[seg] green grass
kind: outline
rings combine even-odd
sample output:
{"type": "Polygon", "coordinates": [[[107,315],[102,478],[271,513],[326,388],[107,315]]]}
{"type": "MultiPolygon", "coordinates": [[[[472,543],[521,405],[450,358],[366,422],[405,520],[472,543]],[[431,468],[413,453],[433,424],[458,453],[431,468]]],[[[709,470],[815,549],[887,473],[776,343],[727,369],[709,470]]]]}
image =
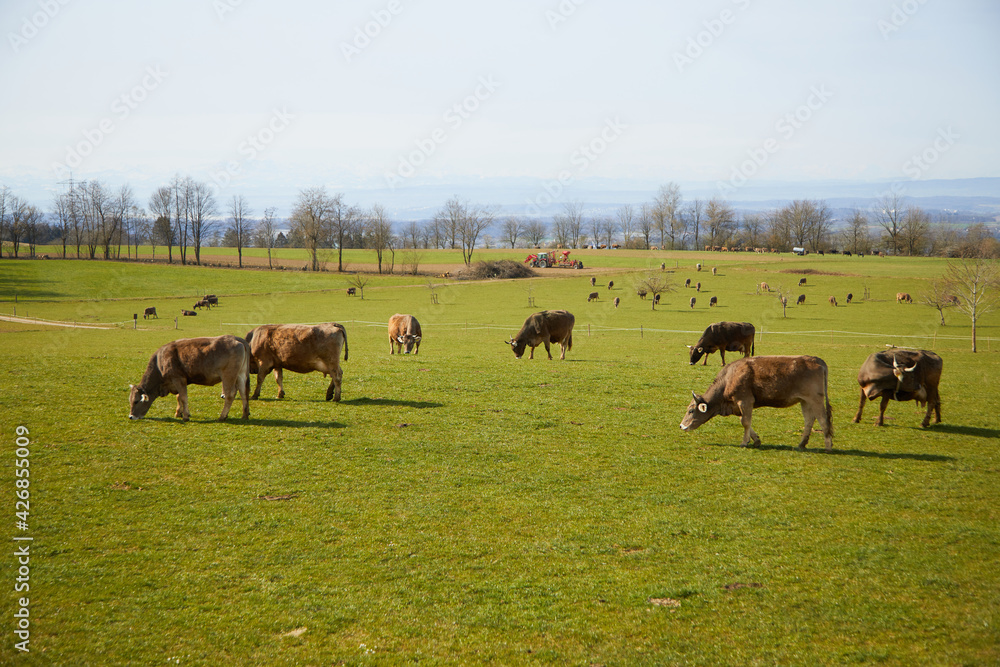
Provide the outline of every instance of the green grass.
{"type": "MultiPolygon", "coordinates": [[[[0,412],[10,452],[18,424],[31,430],[31,654],[26,660],[62,664],[393,664],[404,663],[583,664],[996,664],[1000,659],[1000,523],[998,519],[1000,410],[997,313],[980,323],[980,354],[969,353],[969,325],[952,311],[944,328],[928,306],[894,304],[895,291],[911,292],[945,267],[938,260],[758,257],[695,253],[603,253],[587,264],[612,269],[598,276],[602,301],[586,303],[590,277],[576,272],[530,281],[445,284],[432,305],[425,278],[373,277],[363,299],[344,296],[345,276],[73,261],[0,262],[0,314],[20,313],[61,320],[120,322],[155,304],[162,318],[108,330],[63,329],[0,322],[0,412]],[[269,377],[248,422],[218,423],[219,388],[191,388],[191,423],[173,419],[174,396],[157,400],[145,421],[127,421],[127,390],[158,346],[177,337],[245,332],[257,323],[339,321],[347,326],[350,350],[340,405],[322,401],[328,379],[286,373],[283,401],[269,377]],[[688,367],[686,345],[709,323],[723,319],[755,322],[758,354],[813,353],[828,361],[835,427],[834,454],[824,454],[819,433],[804,454],[795,450],[802,421],[799,410],[760,410],[753,421],[765,444],[759,451],[737,447],[743,432],[735,417],[715,419],[690,435],[677,428],[692,391],[705,389],[720,367],[717,354],[704,366],[688,367]],[[922,431],[922,409],[911,403],[889,405],[886,428],[875,428],[873,404],[858,425],[856,372],[866,355],[888,343],[933,348],[943,356],[943,424],[922,431]],[[578,318],[567,361],[515,360],[504,341],[534,309],[569,308],[578,318]],[[695,290],[678,289],[654,311],[630,290],[635,271],[664,261],[677,283],[689,276],[704,282],[694,311],[686,303],[695,290]],[[425,329],[419,356],[389,356],[384,324],[395,311],[415,314],[425,329]],[[754,294],[756,282],[794,286],[803,267],[844,275],[807,275],[807,303],[782,317],[776,298],[754,294]],[[207,290],[220,295],[221,307],[174,323],[173,315],[207,290]],[[692,270],[695,260],[720,266],[720,276],[692,270]],[[848,290],[860,301],[843,306],[848,290]],[[859,300],[866,283],[873,299],[859,300]],[[654,605],[665,597],[681,606],[654,605]]],[[[7,507],[13,507],[13,452],[2,475],[7,507]]],[[[13,585],[14,560],[4,558],[3,585],[13,585]]],[[[11,624],[15,595],[9,592],[5,616],[11,624]]],[[[12,661],[10,634],[0,656],[12,661]]]]}

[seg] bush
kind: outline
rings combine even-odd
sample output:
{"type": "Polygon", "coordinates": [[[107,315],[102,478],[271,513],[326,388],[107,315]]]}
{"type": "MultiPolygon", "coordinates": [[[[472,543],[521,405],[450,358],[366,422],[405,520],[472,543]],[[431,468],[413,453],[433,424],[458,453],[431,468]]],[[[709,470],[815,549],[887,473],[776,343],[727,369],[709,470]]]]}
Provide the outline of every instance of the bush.
{"type": "Polygon", "coordinates": [[[537,277],[537,273],[525,264],[512,260],[504,260],[495,261],[481,261],[463,269],[455,277],[460,280],[515,279],[537,277]]]}

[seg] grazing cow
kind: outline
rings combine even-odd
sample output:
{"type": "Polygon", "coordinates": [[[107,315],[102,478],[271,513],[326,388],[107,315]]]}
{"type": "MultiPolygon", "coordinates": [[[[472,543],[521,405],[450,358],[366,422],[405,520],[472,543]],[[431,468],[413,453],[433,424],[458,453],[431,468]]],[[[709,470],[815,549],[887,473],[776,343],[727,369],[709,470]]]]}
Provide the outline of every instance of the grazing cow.
{"type": "Polygon", "coordinates": [[[550,343],[559,343],[561,348],[560,359],[565,359],[565,353],[572,348],[572,330],[575,323],[575,317],[567,311],[561,310],[536,312],[527,318],[518,334],[507,342],[511,347],[516,358],[520,359],[526,347],[530,347],[529,359],[533,359],[534,348],[543,344],[550,360],[552,359],[550,343]]]}
{"type": "Polygon", "coordinates": [[[695,307],[696,301],[696,297],[691,297],[689,303],[689,304],[692,309],[695,307]]]}
{"type": "Polygon", "coordinates": [[[685,288],[689,288],[691,284],[691,279],[689,278],[687,279],[686,279],[684,284],[685,288]]]}
{"type": "Polygon", "coordinates": [[[770,290],[768,283],[764,282],[761,282],[759,286],[760,291],[763,292],[769,292],[770,290]]]}
{"type": "Polygon", "coordinates": [[[189,310],[185,310],[183,309],[181,310],[182,316],[197,316],[197,312],[189,310]]]}
{"type": "Polygon", "coordinates": [[[912,303],[912,299],[909,293],[897,293],[896,298],[896,302],[899,303],[901,302],[912,303]]]}
{"type": "Polygon", "coordinates": [[[690,353],[689,365],[694,365],[704,354],[705,358],[703,365],[707,364],[708,355],[717,351],[720,352],[723,367],[725,364],[725,351],[742,352],[746,358],[754,353],[755,326],[748,322],[739,323],[737,322],[723,321],[711,324],[706,329],[695,346],[688,346],[690,353]]]}
{"type": "Polygon", "coordinates": [[[257,374],[257,384],[251,399],[258,399],[263,381],[272,369],[279,390],[277,398],[282,399],[285,394],[283,388],[283,369],[298,373],[321,372],[324,376],[329,375],[332,379],[326,393],[326,400],[340,401],[341,395],[341,386],[343,374],[339,358],[342,349],[344,361],[348,360],[348,348],[346,330],[339,323],[325,323],[316,325],[260,325],[246,335],[252,356],[252,368],[257,374]]]}
{"type": "Polygon", "coordinates": [[[738,360],[720,370],[710,387],[700,396],[692,392],[693,398],[680,425],[683,431],[694,430],[715,416],[740,415],[744,431],[741,446],[760,447],[760,437],[751,427],[752,411],[759,407],[786,408],[801,402],[804,422],[804,427],[798,449],[804,449],[809,440],[814,422],[819,419],[825,441],[826,452],[832,451],[832,410],[828,396],[828,367],[822,359],[812,356],[763,356],[738,360]]]}
{"type": "Polygon", "coordinates": [[[654,295],[654,306],[659,304],[661,295],[658,293],[654,295]]]}
{"type": "Polygon", "coordinates": [[[348,287],[346,291],[347,296],[356,296],[356,288],[354,287],[348,287]]]}
{"type": "Polygon", "coordinates": [[[853,297],[853,293],[848,293],[846,299],[846,303],[850,304],[852,301],[853,297]]]}
{"type": "Polygon", "coordinates": [[[805,294],[800,294],[796,301],[796,305],[801,305],[805,303],[806,298],[805,294]]]}
{"type": "Polygon", "coordinates": [[[247,391],[249,378],[250,354],[246,341],[230,334],[217,337],[195,338],[175,340],[160,347],[151,357],[146,370],[138,385],[130,385],[129,403],[130,407],[129,419],[141,419],[146,415],[155,399],[172,393],[177,395],[177,406],[175,416],[187,422],[190,417],[187,390],[189,384],[212,386],[222,382],[224,405],[218,421],[225,421],[237,392],[241,396],[243,408],[242,418],[247,419],[249,415],[247,391]]]}
{"type": "Polygon", "coordinates": [[[696,291],[699,292],[700,292],[701,286],[701,282],[698,282],[696,285],[696,291]]]}
{"type": "Polygon", "coordinates": [[[699,271],[699,273],[702,269],[702,264],[700,263],[696,263],[696,271],[699,271]]]}
{"type": "Polygon", "coordinates": [[[941,403],[938,388],[943,367],[943,362],[940,356],[931,351],[923,350],[891,349],[871,354],[862,365],[858,375],[858,382],[860,386],[860,405],[853,420],[855,424],[861,420],[865,401],[881,397],[877,426],[884,425],[884,414],[889,400],[904,401],[915,400],[922,406],[927,404],[927,411],[921,425],[924,429],[929,426],[932,409],[936,416],[936,424],[941,422],[941,403]]]}
{"type": "Polygon", "coordinates": [[[710,299],[710,307],[712,307],[717,306],[718,301],[716,296],[712,296],[710,299]]]}
{"type": "Polygon", "coordinates": [[[852,256],[852,255],[851,251],[846,250],[842,253],[846,256],[852,256]]]}
{"type": "Polygon", "coordinates": [[[610,290],[613,288],[614,284],[614,282],[613,281],[609,281],[608,285],[608,289],[610,290]]]}
{"type": "Polygon", "coordinates": [[[647,289],[643,288],[638,288],[637,290],[637,294],[641,299],[645,300],[646,297],[648,293],[647,289]]]}
{"type": "Polygon", "coordinates": [[[201,299],[194,304],[194,309],[204,308],[208,308],[210,311],[210,305],[208,301],[204,299],[201,299]]]}
{"type": "Polygon", "coordinates": [[[412,351],[415,355],[418,354],[422,334],[420,325],[416,318],[411,315],[399,314],[393,314],[388,323],[388,332],[390,343],[390,355],[398,351],[408,354],[412,351]]]}
{"type": "Polygon", "coordinates": [[[835,296],[830,296],[828,300],[831,305],[835,307],[838,305],[835,296]]]}
{"type": "Polygon", "coordinates": [[[717,274],[717,267],[712,267],[711,271],[713,276],[716,276],[717,274]]]}
{"type": "Polygon", "coordinates": [[[590,302],[594,300],[599,300],[599,293],[597,292],[591,292],[588,296],[588,297],[587,301],[590,302]]]}
{"type": "Polygon", "coordinates": [[[619,307],[620,299],[619,297],[615,297],[614,302],[613,300],[614,307],[617,309],[619,307]]]}
{"type": "Polygon", "coordinates": [[[590,279],[590,283],[592,287],[595,286],[596,286],[596,277],[593,277],[593,275],[590,279]]]}
{"type": "Polygon", "coordinates": [[[144,311],[144,319],[147,319],[149,317],[158,318],[157,312],[155,307],[146,307],[144,311]]]}
{"type": "Polygon", "coordinates": [[[204,301],[206,301],[209,305],[214,306],[218,306],[218,297],[214,294],[209,294],[202,297],[204,301]]]}
{"type": "Polygon", "coordinates": [[[805,277],[802,277],[798,282],[798,286],[802,286],[806,284],[807,280],[805,277]]]}

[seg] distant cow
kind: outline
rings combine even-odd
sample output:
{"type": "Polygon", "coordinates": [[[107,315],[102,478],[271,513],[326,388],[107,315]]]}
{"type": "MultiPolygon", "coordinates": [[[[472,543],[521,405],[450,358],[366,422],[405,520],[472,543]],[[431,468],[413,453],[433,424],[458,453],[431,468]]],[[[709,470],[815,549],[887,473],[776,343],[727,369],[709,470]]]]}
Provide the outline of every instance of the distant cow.
{"type": "Polygon", "coordinates": [[[848,293],[846,299],[846,303],[850,304],[852,301],[853,297],[853,293],[848,293]]]}
{"type": "Polygon", "coordinates": [[[717,274],[717,267],[712,267],[711,271],[713,276],[716,276],[717,274]]]}
{"type": "Polygon", "coordinates": [[[800,305],[804,304],[806,299],[806,295],[804,294],[800,294],[796,301],[796,305],[800,305]]]}
{"type": "Polygon", "coordinates": [[[418,354],[422,334],[420,325],[416,318],[411,315],[401,314],[394,314],[388,322],[388,332],[390,343],[390,355],[398,351],[408,354],[412,351],[415,355],[418,354]]]}
{"type": "Polygon", "coordinates": [[[852,255],[851,251],[846,250],[842,253],[846,256],[852,256],[852,255]]]}
{"type": "Polygon", "coordinates": [[[185,310],[183,309],[181,310],[182,316],[197,316],[197,312],[189,310],[185,310]]]}
{"type": "Polygon", "coordinates": [[[151,317],[159,319],[155,307],[146,307],[144,311],[144,316],[143,314],[144,319],[151,317]]]}
{"type": "Polygon", "coordinates": [[[356,288],[354,287],[348,287],[346,291],[347,296],[356,296],[356,288]]]}
{"type": "Polygon", "coordinates": [[[877,426],[884,425],[884,414],[889,400],[904,401],[915,400],[922,406],[927,404],[927,411],[921,426],[927,428],[930,423],[931,411],[935,412],[937,424],[941,422],[941,403],[938,388],[943,367],[943,362],[940,356],[931,351],[923,350],[892,349],[873,353],[866,360],[859,371],[860,399],[859,408],[853,420],[856,424],[861,420],[865,401],[881,397],[877,426]]]}
{"type": "Polygon", "coordinates": [[[696,266],[696,271],[701,271],[702,269],[702,265],[701,263],[697,263],[696,266]]]}
{"type": "Polygon", "coordinates": [[[829,302],[832,306],[836,307],[838,305],[835,296],[830,296],[829,298],[829,302]]]}
{"type": "Polygon", "coordinates": [[[204,299],[201,299],[194,304],[194,309],[205,308],[210,309],[210,305],[208,301],[204,299]]]}
{"type": "Polygon", "coordinates": [[[748,322],[734,322],[724,321],[711,324],[706,329],[694,347],[689,345],[690,355],[689,365],[694,365],[704,355],[705,359],[703,365],[707,364],[708,355],[718,351],[722,360],[722,365],[725,365],[725,351],[743,352],[745,358],[754,354],[755,326],[748,322]]]}
{"type": "Polygon", "coordinates": [[[648,293],[647,289],[643,288],[638,288],[637,290],[637,294],[641,299],[645,300],[646,297],[648,293]]]}
{"type": "Polygon", "coordinates": [[[609,281],[608,284],[608,289],[610,290],[613,288],[614,284],[614,282],[613,281],[609,281]]]}
{"type": "Polygon", "coordinates": [[[696,285],[696,291],[700,292],[701,286],[701,282],[698,282],[696,285]]]}
{"type": "Polygon", "coordinates": [[[828,396],[828,367],[822,359],[812,356],[762,356],[738,360],[720,370],[710,387],[700,396],[692,392],[693,398],[680,425],[681,430],[691,431],[718,415],[740,415],[744,431],[742,446],[760,447],[760,436],[750,427],[754,408],[767,407],[786,408],[801,402],[804,424],[799,449],[804,449],[809,440],[814,422],[819,420],[824,436],[826,452],[832,451],[832,410],[828,396]]]}
{"type": "Polygon", "coordinates": [[[174,415],[187,422],[190,418],[187,388],[189,384],[212,386],[222,382],[224,405],[218,421],[226,420],[233,401],[238,392],[242,400],[244,420],[249,417],[247,390],[250,364],[250,354],[246,341],[230,334],[217,337],[195,338],[175,340],[160,347],[150,359],[145,372],[138,385],[130,385],[129,403],[130,407],[129,419],[141,419],[146,415],[155,399],[172,393],[177,395],[177,407],[174,415]]]}
{"type": "Polygon", "coordinates": [[[250,346],[252,370],[257,373],[257,384],[251,399],[259,399],[262,382],[272,370],[279,390],[277,396],[280,400],[285,394],[283,388],[283,369],[298,373],[321,372],[324,376],[329,375],[332,379],[326,393],[326,400],[340,401],[343,371],[340,365],[340,355],[343,350],[343,361],[348,360],[348,348],[346,330],[339,323],[325,323],[317,325],[275,324],[258,326],[247,334],[246,339],[250,346]]]}
{"type": "Polygon", "coordinates": [[[599,300],[599,293],[597,292],[591,292],[588,296],[588,302],[595,300],[599,300]]]}
{"type": "Polygon", "coordinates": [[[710,304],[709,302],[710,307],[718,306],[717,305],[718,301],[716,296],[712,296],[710,299],[710,304]]]}
{"type": "Polygon", "coordinates": [[[202,297],[204,301],[206,301],[209,305],[214,306],[218,306],[218,297],[214,294],[208,294],[202,297]]]}
{"type": "Polygon", "coordinates": [[[575,323],[575,317],[570,313],[564,310],[538,311],[527,318],[518,334],[506,342],[511,346],[516,358],[520,359],[526,347],[530,347],[529,359],[533,359],[534,348],[543,344],[550,360],[552,359],[550,343],[559,343],[561,348],[560,359],[565,359],[565,353],[572,348],[572,330],[575,323]]]}
{"type": "Polygon", "coordinates": [[[804,276],[803,279],[802,277],[798,282],[798,286],[802,286],[806,284],[807,280],[804,276]]]}
{"type": "Polygon", "coordinates": [[[689,303],[689,304],[692,309],[695,307],[696,303],[696,297],[691,297],[689,303]]]}
{"type": "Polygon", "coordinates": [[[592,287],[595,286],[596,286],[596,277],[593,277],[593,275],[590,279],[590,283],[592,287]]]}
{"type": "Polygon", "coordinates": [[[689,288],[691,284],[691,279],[689,278],[687,279],[686,279],[684,284],[685,288],[689,288]]]}
{"type": "Polygon", "coordinates": [[[661,295],[658,293],[654,295],[654,306],[659,304],[661,295]]]}
{"type": "Polygon", "coordinates": [[[759,286],[760,291],[763,292],[769,292],[770,290],[768,283],[764,282],[761,282],[759,286]]]}
{"type": "Polygon", "coordinates": [[[909,293],[897,293],[896,298],[897,303],[904,302],[908,303],[912,303],[912,299],[909,293]]]}
{"type": "Polygon", "coordinates": [[[615,308],[618,308],[620,303],[620,298],[616,296],[613,302],[615,308]]]}

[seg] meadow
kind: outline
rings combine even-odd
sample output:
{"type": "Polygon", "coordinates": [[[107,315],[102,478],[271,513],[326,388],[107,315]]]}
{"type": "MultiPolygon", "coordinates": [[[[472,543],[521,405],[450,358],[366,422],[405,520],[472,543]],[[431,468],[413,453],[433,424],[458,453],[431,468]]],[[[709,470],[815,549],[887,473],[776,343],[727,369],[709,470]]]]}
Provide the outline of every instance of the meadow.
{"type": "MultiPolygon", "coordinates": [[[[1,475],[9,518],[8,538],[31,535],[30,593],[10,593],[19,569],[12,554],[0,559],[5,597],[2,662],[69,664],[733,664],[997,664],[1000,660],[1000,411],[999,312],[979,321],[979,353],[971,353],[969,319],[950,309],[945,327],[927,305],[895,303],[895,292],[920,293],[947,265],[938,259],[763,256],[683,252],[584,251],[587,271],[549,270],[542,277],[516,281],[460,282],[426,276],[371,276],[362,298],[345,295],[350,275],[61,260],[0,261],[0,313],[108,327],[88,329],[0,321],[0,415],[7,454],[1,475]],[[128,421],[127,394],[157,347],[178,337],[245,333],[262,323],[325,321],[345,324],[349,345],[340,404],[324,401],[327,378],[286,373],[284,400],[269,377],[247,420],[215,421],[222,406],[218,388],[190,388],[191,422],[174,419],[175,397],[159,398],[143,421],[128,421]],[[829,364],[835,450],[826,455],[818,432],[805,452],[795,450],[803,419],[798,408],[754,412],[761,449],[741,448],[738,417],[717,418],[690,434],[677,427],[693,391],[704,391],[720,368],[719,356],[689,367],[687,347],[707,325],[718,320],[751,321],[757,328],[756,354],[816,354],[829,364]],[[877,404],[867,404],[861,424],[851,422],[858,405],[857,369],[869,354],[888,345],[934,349],[944,358],[942,424],[920,429],[924,410],[913,403],[890,403],[884,428],[876,428],[877,404]],[[566,359],[515,358],[506,342],[532,311],[564,307],[576,315],[573,346],[566,359]],[[15,428],[30,431],[30,515],[26,532],[15,528],[15,428]],[[396,311],[416,315],[425,334],[418,355],[390,356],[385,322],[396,311]],[[635,295],[633,283],[662,264],[677,288],[656,307],[635,295]],[[30,597],[30,654],[15,650],[14,615],[20,596],[30,597]],[[784,313],[774,293],[757,293],[760,281],[808,298],[784,313]],[[191,318],[174,318],[208,291],[219,295],[220,306],[191,318]],[[701,293],[678,286],[687,278],[702,282],[701,293]],[[587,303],[592,274],[602,299],[587,303]],[[160,319],[142,320],[145,306],[156,306],[160,319]]],[[[427,252],[421,261],[434,266],[459,263],[454,254],[427,252]]],[[[476,258],[523,257],[524,251],[482,251],[476,258]]]]}

